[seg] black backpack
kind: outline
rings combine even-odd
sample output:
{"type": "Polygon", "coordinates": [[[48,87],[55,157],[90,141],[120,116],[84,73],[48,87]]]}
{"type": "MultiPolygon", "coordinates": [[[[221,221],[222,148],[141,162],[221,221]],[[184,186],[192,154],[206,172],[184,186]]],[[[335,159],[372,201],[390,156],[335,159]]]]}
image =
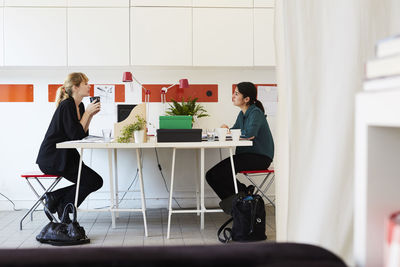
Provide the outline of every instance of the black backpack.
{"type": "Polygon", "coordinates": [[[217,235],[219,240],[223,243],[227,243],[231,240],[244,242],[253,241],[265,240],[267,237],[265,233],[266,215],[264,202],[261,196],[252,194],[251,192],[246,193],[240,192],[225,200],[221,201],[220,205],[226,213],[230,211],[232,217],[225,222],[220,228],[217,235]],[[233,224],[232,228],[225,227],[233,220],[233,224]],[[223,232],[224,238],[220,237],[221,232],[223,232]],[[224,202],[229,204],[224,206],[224,202]],[[230,202],[231,200],[231,207],[229,207],[230,202]]]}

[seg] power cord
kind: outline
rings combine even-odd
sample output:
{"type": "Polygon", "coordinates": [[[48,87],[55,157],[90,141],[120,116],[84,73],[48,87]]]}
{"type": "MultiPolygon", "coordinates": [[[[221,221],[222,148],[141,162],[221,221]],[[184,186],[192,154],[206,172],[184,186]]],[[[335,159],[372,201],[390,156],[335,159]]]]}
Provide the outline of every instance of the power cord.
{"type": "MultiPolygon", "coordinates": [[[[160,164],[157,150],[155,147],[155,152],[158,166],[161,176],[163,179],[166,190],[169,193],[170,192],[167,185],[166,180],[163,174],[161,165],[160,164]]],[[[173,197],[174,201],[175,201],[179,208],[182,208],[178,202],[175,197],[173,197]]]]}
{"type": "Polygon", "coordinates": [[[10,199],[6,196],[4,194],[0,193],[0,195],[7,199],[8,201],[12,203],[13,206],[13,210],[16,211],[21,211],[21,209],[16,209],[15,207],[15,203],[10,199]]]}

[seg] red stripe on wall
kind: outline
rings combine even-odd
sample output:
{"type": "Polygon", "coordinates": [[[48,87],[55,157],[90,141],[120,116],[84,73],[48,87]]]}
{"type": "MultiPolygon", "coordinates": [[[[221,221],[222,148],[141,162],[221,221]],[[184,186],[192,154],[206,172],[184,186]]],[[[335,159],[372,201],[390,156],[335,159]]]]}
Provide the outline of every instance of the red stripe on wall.
{"type": "MultiPolygon", "coordinates": [[[[125,102],[125,85],[121,84],[115,84],[115,102],[125,102]]],[[[51,102],[55,102],[56,94],[58,88],[62,86],[62,84],[49,84],[48,87],[48,101],[51,102]]],[[[94,85],[92,84],[90,84],[90,96],[93,96],[94,94],[94,85]]]]}
{"type": "MultiPolygon", "coordinates": [[[[167,102],[171,102],[171,98],[180,102],[184,97],[185,101],[190,97],[192,99],[197,97],[199,102],[218,102],[218,84],[190,84],[189,87],[190,88],[180,89],[178,84],[169,89],[166,95],[167,102]]],[[[168,87],[172,84],[145,84],[142,86],[150,91],[150,102],[161,102],[161,89],[164,87],[168,87]]],[[[145,91],[142,87],[142,101],[145,102],[145,91]]]]}
{"type": "Polygon", "coordinates": [[[0,84],[0,102],[32,102],[34,101],[33,88],[33,84],[0,84]]]}

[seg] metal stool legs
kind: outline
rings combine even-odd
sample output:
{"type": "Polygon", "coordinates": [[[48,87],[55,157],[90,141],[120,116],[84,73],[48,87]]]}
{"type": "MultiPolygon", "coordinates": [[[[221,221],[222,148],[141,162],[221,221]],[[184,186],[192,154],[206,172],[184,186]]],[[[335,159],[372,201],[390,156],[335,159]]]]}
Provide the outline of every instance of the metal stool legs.
{"type": "MultiPolygon", "coordinates": [[[[45,209],[47,209],[43,200],[43,195],[49,192],[51,192],[61,179],[62,177],[55,178],[55,181],[51,184],[47,190],[46,189],[37,177],[29,177],[31,178],[26,178],[26,180],[28,184],[38,199],[35,203],[23,217],[20,221],[20,230],[22,230],[22,224],[24,219],[30,214],[31,214],[31,219],[32,221],[32,216],[33,210],[34,212],[41,203],[45,209]],[[36,180],[44,191],[44,193],[40,196],[32,185],[29,179],[32,178],[36,180]]],[[[50,214],[54,221],[58,222],[58,219],[52,214],[48,211],[49,215],[50,214]]]]}
{"type": "Polygon", "coordinates": [[[266,195],[266,193],[272,184],[275,178],[275,177],[274,173],[268,173],[262,182],[259,186],[255,183],[251,177],[251,175],[245,174],[246,178],[254,185],[256,189],[255,194],[259,192],[261,193],[264,198],[266,198],[269,203],[274,207],[275,207],[275,203],[266,195]],[[267,181],[269,181],[268,182],[264,190],[262,190],[262,188],[267,181]],[[271,179],[270,177],[271,175],[271,179]]]}

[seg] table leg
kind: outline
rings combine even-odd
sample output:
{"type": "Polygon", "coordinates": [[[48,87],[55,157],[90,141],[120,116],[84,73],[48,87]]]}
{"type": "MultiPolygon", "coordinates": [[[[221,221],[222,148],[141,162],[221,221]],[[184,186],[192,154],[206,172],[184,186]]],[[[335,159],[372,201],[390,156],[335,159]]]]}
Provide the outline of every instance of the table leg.
{"type": "Polygon", "coordinates": [[[140,184],[141,194],[142,210],[144,223],[145,235],[147,238],[148,234],[147,226],[146,213],[146,209],[145,198],[144,189],[142,172],[141,159],[139,151],[139,149],[136,149],[137,162],[139,173],[139,178],[140,184]]]}
{"type": "Polygon", "coordinates": [[[79,163],[78,174],[76,186],[75,203],[75,208],[78,209],[78,201],[79,191],[81,176],[82,165],[83,155],[83,148],[80,148],[80,159],[79,163]]]}
{"type": "Polygon", "coordinates": [[[172,162],[171,175],[171,182],[170,186],[169,205],[168,219],[167,234],[167,239],[169,239],[170,235],[171,216],[172,214],[172,204],[173,188],[174,176],[175,162],[176,152],[176,148],[173,148],[172,162]]]}
{"type": "MultiPolygon", "coordinates": [[[[196,208],[199,212],[197,212],[198,217],[200,215],[200,203],[199,184],[200,176],[196,176],[195,177],[195,182],[196,190],[195,194],[196,198],[196,208]]],[[[196,169],[199,170],[199,151],[196,150],[196,169]]],[[[199,175],[199,173],[197,174],[199,175]]]]}
{"type": "MultiPolygon", "coordinates": [[[[120,208],[119,207],[119,194],[118,181],[118,177],[117,160],[117,149],[113,149],[114,153],[114,171],[115,189],[115,201],[116,209],[120,208]]],[[[119,213],[117,210],[116,215],[117,219],[119,217],[119,213]]]]}
{"type": "Polygon", "coordinates": [[[229,148],[230,158],[231,164],[233,176],[233,180],[235,191],[235,193],[238,193],[238,191],[236,177],[235,169],[234,165],[233,156],[232,147],[229,148]]]}
{"type": "Polygon", "coordinates": [[[112,210],[115,208],[114,195],[114,183],[113,179],[112,162],[112,149],[107,149],[108,151],[109,170],[110,189],[110,206],[112,221],[112,228],[114,228],[116,227],[115,222],[115,212],[112,210]]]}
{"type": "Polygon", "coordinates": [[[200,170],[200,179],[201,185],[200,189],[201,199],[201,216],[200,229],[203,230],[204,228],[204,215],[205,211],[204,194],[204,182],[205,178],[204,163],[204,153],[205,149],[201,147],[200,152],[200,165],[201,163],[200,170]]]}

